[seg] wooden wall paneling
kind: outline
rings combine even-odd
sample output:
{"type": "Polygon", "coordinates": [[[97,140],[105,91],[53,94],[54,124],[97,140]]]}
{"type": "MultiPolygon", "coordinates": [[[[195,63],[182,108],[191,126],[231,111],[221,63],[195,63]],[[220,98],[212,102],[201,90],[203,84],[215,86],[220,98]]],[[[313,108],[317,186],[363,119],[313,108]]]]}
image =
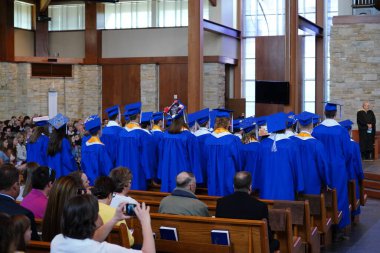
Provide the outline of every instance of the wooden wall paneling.
{"type": "MultiPolygon", "coordinates": [[[[305,70],[304,66],[305,46],[305,36],[299,35],[298,38],[298,42],[297,46],[298,52],[298,62],[301,63],[297,65],[297,79],[298,85],[295,86],[294,94],[296,103],[300,105],[300,108],[298,112],[297,110],[297,113],[303,111],[302,109],[302,105],[304,88],[304,83],[303,85],[304,80],[304,76],[305,70]]],[[[289,112],[292,110],[286,107],[286,111],[289,112]]]]}
{"type": "Polygon", "coordinates": [[[2,0],[0,3],[0,61],[13,61],[15,52],[14,46],[15,42],[14,35],[14,0],[2,0]]]}
{"type": "MultiPolygon", "coordinates": [[[[285,36],[261,36],[256,38],[256,67],[255,71],[256,75],[256,80],[286,81],[285,68],[285,36]]],[[[268,104],[256,103],[255,106],[256,116],[260,116],[267,115],[278,112],[284,110],[284,105],[276,104],[268,104]]]]}
{"type": "Polygon", "coordinates": [[[188,106],[188,96],[190,96],[190,93],[188,93],[188,87],[187,83],[188,77],[188,68],[187,64],[160,64],[159,67],[159,110],[163,110],[165,107],[170,105],[173,101],[174,95],[177,95],[181,102],[188,106]]]}
{"type": "Polygon", "coordinates": [[[203,0],[197,1],[189,1],[188,6],[188,17],[189,21],[188,28],[188,80],[187,84],[188,98],[188,105],[187,103],[189,113],[199,110],[203,107],[203,36],[204,32],[203,21],[203,0]]]}
{"type": "Polygon", "coordinates": [[[36,1],[36,21],[35,42],[35,56],[42,57],[47,57],[49,56],[48,43],[49,43],[48,38],[48,22],[47,20],[43,21],[38,21],[38,17],[41,16],[48,16],[48,10],[40,11],[40,1],[36,1]]]}
{"type": "Polygon", "coordinates": [[[32,63],[31,66],[31,70],[32,76],[37,77],[72,77],[72,65],[70,64],[54,64],[36,63],[32,63]]]}
{"type": "Polygon", "coordinates": [[[103,116],[106,115],[104,111],[106,108],[119,103],[122,112],[124,112],[124,106],[127,104],[139,101],[141,97],[140,84],[141,77],[140,76],[140,65],[104,65],[102,68],[102,108],[103,116]]]}
{"type": "MultiPolygon", "coordinates": [[[[315,107],[315,112],[320,115],[323,115],[324,110],[321,102],[325,101],[324,97],[325,89],[325,63],[324,59],[325,55],[324,48],[324,37],[316,37],[316,73],[315,92],[316,96],[315,98],[316,102],[315,107]]],[[[324,1],[316,1],[316,24],[323,28],[324,28],[324,1]]]]}
{"type": "MultiPolygon", "coordinates": [[[[114,65],[115,64],[188,64],[188,56],[172,56],[170,57],[139,57],[117,58],[100,58],[98,63],[103,65],[108,64],[114,65]]],[[[204,63],[220,63],[225,64],[236,65],[237,63],[236,59],[223,56],[204,56],[204,63]]]]}
{"type": "Polygon", "coordinates": [[[245,115],[246,103],[246,99],[244,98],[237,98],[233,99],[227,99],[226,101],[226,105],[225,107],[233,111],[233,118],[235,119],[241,116],[243,116],[245,115]]]}
{"type": "MultiPolygon", "coordinates": [[[[97,31],[97,15],[98,7],[96,2],[90,2],[86,1],[85,6],[85,43],[85,58],[84,60],[85,64],[98,64],[98,58],[101,54],[100,48],[101,50],[101,41],[98,37],[102,34],[97,31]]],[[[99,11],[103,10],[99,6],[99,11]]]]}
{"type": "MultiPolygon", "coordinates": [[[[238,57],[236,66],[234,66],[234,98],[241,98],[242,92],[242,59],[242,44],[241,46],[242,41],[241,37],[241,33],[240,32],[239,40],[237,47],[237,55],[238,57]]],[[[242,0],[237,0],[237,16],[236,14],[237,20],[237,29],[241,32],[243,25],[242,10],[242,0]]]]}

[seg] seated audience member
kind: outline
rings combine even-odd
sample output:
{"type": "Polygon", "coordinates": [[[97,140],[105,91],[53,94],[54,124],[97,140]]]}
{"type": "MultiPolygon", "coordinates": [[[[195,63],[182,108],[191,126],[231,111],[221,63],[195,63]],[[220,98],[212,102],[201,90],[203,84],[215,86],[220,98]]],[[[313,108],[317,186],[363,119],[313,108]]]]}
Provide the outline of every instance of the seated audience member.
{"type": "Polygon", "coordinates": [[[159,213],[170,214],[184,215],[199,216],[209,216],[208,208],[206,204],[199,200],[194,193],[196,189],[196,182],[195,178],[193,174],[189,172],[182,172],[177,175],[176,180],[176,187],[171,194],[163,199],[162,200],[159,207],[159,213]]]}
{"type": "Polygon", "coordinates": [[[250,173],[246,171],[242,171],[236,173],[234,177],[234,193],[230,195],[224,197],[217,200],[216,214],[215,215],[216,217],[225,218],[242,219],[259,220],[266,219],[268,223],[268,233],[269,237],[270,251],[273,252],[279,249],[279,243],[277,240],[273,239],[273,235],[270,228],[268,218],[268,208],[266,204],[258,200],[254,197],[250,195],[252,191],[252,177],[250,173]]]}
{"type": "MultiPolygon", "coordinates": [[[[51,253],[63,252],[67,253],[82,252],[102,253],[113,252],[137,252],[152,253],[156,252],[155,249],[153,234],[150,221],[149,208],[143,203],[141,207],[138,204],[135,209],[136,216],[137,216],[141,223],[143,238],[142,251],[129,249],[113,244],[105,242],[98,242],[92,239],[96,228],[96,223],[98,219],[99,206],[95,197],[91,195],[81,195],[70,199],[64,206],[61,228],[62,233],[56,236],[51,243],[51,253]]],[[[124,202],[116,209],[116,213],[113,219],[122,220],[128,218],[122,212],[124,202]]]]}
{"type": "Polygon", "coordinates": [[[0,225],[1,223],[0,230],[0,252],[5,253],[14,253],[16,249],[15,245],[14,230],[13,222],[11,218],[8,214],[0,212],[0,225]]]}
{"type": "Polygon", "coordinates": [[[17,159],[15,160],[19,163],[25,162],[26,160],[26,150],[25,139],[25,135],[22,133],[18,133],[16,136],[17,142],[16,146],[15,146],[17,154],[17,159]]]}
{"type": "Polygon", "coordinates": [[[15,241],[17,252],[26,252],[26,248],[28,244],[31,239],[31,232],[32,234],[30,220],[24,215],[17,215],[12,217],[15,235],[15,241]]]}
{"type": "Polygon", "coordinates": [[[61,229],[60,226],[63,209],[64,206],[67,201],[78,194],[83,194],[82,185],[78,184],[73,178],[68,176],[65,176],[58,179],[54,184],[50,192],[44,217],[42,225],[42,240],[50,242],[56,235],[61,233],[61,229]]]}
{"type": "Polygon", "coordinates": [[[30,193],[24,197],[20,205],[28,209],[33,212],[35,218],[40,218],[41,220],[44,216],[48,200],[48,196],[51,189],[55,180],[55,171],[47,167],[39,167],[33,172],[32,177],[32,189],[30,193]]]}
{"type": "Polygon", "coordinates": [[[22,196],[23,197],[24,197],[28,194],[29,194],[32,189],[32,175],[35,170],[39,167],[39,164],[34,162],[30,162],[26,163],[26,166],[23,172],[24,182],[25,182],[23,191],[22,196]]]}
{"type": "Polygon", "coordinates": [[[121,202],[125,202],[133,204],[139,204],[136,200],[132,198],[127,195],[130,189],[132,182],[132,174],[130,170],[128,168],[124,167],[117,167],[119,168],[114,168],[110,173],[109,177],[111,178],[115,185],[115,193],[111,201],[110,206],[116,208],[121,202]]]}
{"type": "Polygon", "coordinates": [[[86,192],[90,194],[91,194],[90,187],[91,189],[87,175],[82,171],[80,169],[69,174],[69,176],[73,177],[78,183],[82,185],[83,189],[86,189],[86,192]]]}
{"type": "MultiPolygon", "coordinates": [[[[98,200],[99,204],[99,215],[103,222],[106,223],[110,221],[114,216],[116,211],[116,208],[111,207],[110,205],[115,187],[114,183],[111,178],[110,178],[106,176],[101,176],[96,179],[94,187],[91,190],[94,196],[96,196],[98,200]]],[[[134,239],[131,233],[128,228],[128,236],[131,247],[134,243],[134,239]]],[[[125,223],[125,221],[123,220],[119,222],[115,225],[120,225],[121,223],[125,223]]]]}
{"type": "Polygon", "coordinates": [[[33,231],[32,236],[33,240],[40,240],[37,233],[35,221],[33,213],[29,210],[23,207],[15,202],[15,198],[19,195],[20,188],[19,177],[19,173],[17,169],[11,164],[5,164],[0,167],[0,211],[8,214],[12,216],[15,215],[26,215],[30,219],[32,230],[33,231]]]}

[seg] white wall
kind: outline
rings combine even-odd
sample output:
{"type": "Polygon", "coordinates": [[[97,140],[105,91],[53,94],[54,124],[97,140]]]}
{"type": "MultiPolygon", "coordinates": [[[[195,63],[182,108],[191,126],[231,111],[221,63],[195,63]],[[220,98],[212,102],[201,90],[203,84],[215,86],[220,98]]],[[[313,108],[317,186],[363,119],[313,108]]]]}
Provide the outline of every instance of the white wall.
{"type": "MultiPolygon", "coordinates": [[[[236,12],[236,8],[237,0],[218,0],[216,5],[214,8],[210,3],[210,21],[218,23],[229,27],[236,28],[236,15],[233,13],[236,12]]],[[[207,1],[209,0],[205,0],[203,1],[207,1]]]]}
{"type": "Polygon", "coordinates": [[[49,32],[49,56],[56,56],[59,52],[59,57],[76,58],[85,58],[85,31],[65,31],[63,32],[49,32]]]}
{"type": "Polygon", "coordinates": [[[15,56],[34,56],[34,31],[19,29],[15,28],[17,29],[14,29],[15,41],[15,56]]]}
{"type": "MultiPolygon", "coordinates": [[[[338,14],[339,16],[344,15],[352,15],[352,9],[351,4],[352,6],[352,0],[338,0],[338,14]]],[[[335,1],[337,0],[332,0],[335,1]]]]}
{"type": "MultiPolygon", "coordinates": [[[[188,56],[188,30],[186,26],[185,28],[163,28],[141,29],[119,30],[104,30],[102,33],[102,58],[108,58],[135,57],[159,57],[182,56],[188,56]]],[[[236,58],[237,40],[228,37],[215,34],[208,32],[204,32],[204,55],[209,56],[224,56],[236,58]]]]}

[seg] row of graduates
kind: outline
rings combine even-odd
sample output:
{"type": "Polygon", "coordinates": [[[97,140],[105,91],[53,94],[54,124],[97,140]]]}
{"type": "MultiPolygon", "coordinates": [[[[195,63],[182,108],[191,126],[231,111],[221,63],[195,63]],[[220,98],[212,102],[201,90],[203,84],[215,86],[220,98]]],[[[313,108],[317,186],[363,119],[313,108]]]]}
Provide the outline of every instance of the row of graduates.
{"type": "MultiPolygon", "coordinates": [[[[175,187],[175,176],[182,171],[192,172],[198,181],[208,188],[209,195],[224,196],[233,193],[232,178],[237,171],[246,170],[253,174],[253,189],[257,189],[262,199],[287,200],[294,200],[297,193],[319,194],[324,187],[337,188],[339,209],[343,211],[343,217],[339,227],[344,228],[350,221],[347,186],[348,180],[353,179],[360,181],[363,177],[359,148],[357,144],[350,139],[348,131],[334,120],[336,113],[336,104],[327,104],[325,110],[326,120],[313,130],[313,121],[319,116],[306,112],[296,115],[281,113],[259,118],[249,118],[237,121],[235,129],[244,131],[245,143],[228,130],[231,124],[231,111],[217,108],[209,113],[208,109],[186,116],[185,106],[177,99],[173,104],[165,109],[170,126],[163,132],[164,113],[158,113],[145,117],[141,112],[141,103],[126,105],[124,115],[127,121],[124,128],[120,126],[120,110],[117,105],[107,109],[109,123],[101,130],[100,118],[95,115],[88,117],[85,123],[85,128],[90,134],[83,139],[81,169],[87,174],[91,183],[100,175],[107,175],[111,169],[117,166],[129,167],[133,175],[132,189],[146,190],[150,180],[161,181],[161,191],[170,193],[175,187]],[[263,124],[270,134],[259,137],[257,133],[262,131],[263,124]],[[299,129],[299,134],[290,133],[289,129],[293,129],[296,121],[299,129]],[[206,127],[210,118],[213,127],[212,131],[206,127]],[[151,118],[154,123],[153,127],[149,130],[151,118]],[[191,128],[193,124],[197,127],[191,128]]],[[[61,149],[55,154],[47,153],[47,165],[57,171],[57,177],[65,175],[77,169],[64,137],[60,143],[61,149]]],[[[54,127],[48,146],[59,139],[56,134],[62,130],[68,119],[62,115],[58,115],[48,123],[54,127]]]]}

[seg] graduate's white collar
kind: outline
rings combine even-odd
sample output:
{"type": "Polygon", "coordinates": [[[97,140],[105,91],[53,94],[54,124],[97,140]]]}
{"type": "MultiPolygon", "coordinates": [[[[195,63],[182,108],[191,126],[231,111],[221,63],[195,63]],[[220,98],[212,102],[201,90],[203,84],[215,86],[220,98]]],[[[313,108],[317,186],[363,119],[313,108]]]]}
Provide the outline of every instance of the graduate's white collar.
{"type": "Polygon", "coordinates": [[[321,121],[321,125],[323,125],[327,127],[340,126],[340,125],[336,120],[332,119],[325,119],[322,123],[321,121]]]}
{"type": "Polygon", "coordinates": [[[229,135],[233,135],[229,132],[227,132],[217,133],[213,132],[212,135],[217,138],[219,138],[229,135]]]}
{"type": "Polygon", "coordinates": [[[286,136],[289,137],[294,136],[295,135],[293,131],[289,130],[286,130],[285,133],[286,136]]]}
{"type": "Polygon", "coordinates": [[[141,129],[144,131],[151,135],[151,132],[150,131],[146,129],[141,129]]]}
{"type": "Polygon", "coordinates": [[[240,134],[233,134],[236,136],[241,140],[243,136],[240,134]]]}
{"type": "Polygon", "coordinates": [[[109,121],[106,126],[107,127],[115,126],[119,126],[120,128],[120,125],[115,121],[109,121]]]}
{"type": "Polygon", "coordinates": [[[275,141],[279,141],[285,139],[290,139],[286,136],[287,135],[283,133],[279,134],[271,133],[269,137],[267,137],[275,141]]]}
{"type": "Polygon", "coordinates": [[[211,134],[210,133],[206,127],[201,127],[200,129],[194,132],[194,135],[198,137],[199,136],[200,136],[207,134],[211,134]]]}

